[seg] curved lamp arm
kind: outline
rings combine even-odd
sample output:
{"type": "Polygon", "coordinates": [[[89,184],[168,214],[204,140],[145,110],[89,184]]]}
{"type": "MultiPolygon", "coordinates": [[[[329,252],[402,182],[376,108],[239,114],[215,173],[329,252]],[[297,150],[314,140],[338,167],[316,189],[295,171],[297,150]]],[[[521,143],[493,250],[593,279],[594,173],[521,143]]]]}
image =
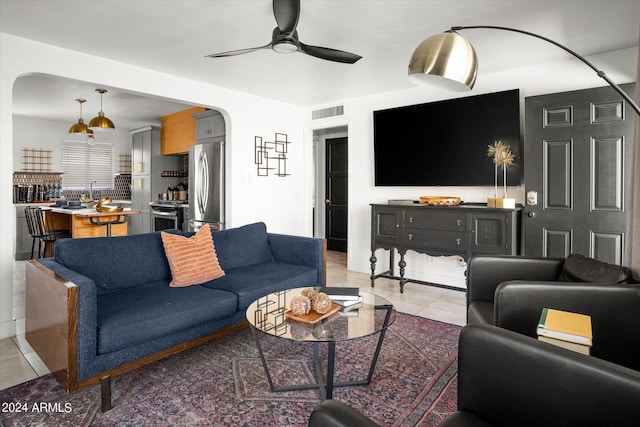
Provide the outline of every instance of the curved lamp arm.
{"type": "Polygon", "coordinates": [[[640,116],[640,108],[632,98],[627,94],[616,84],[607,77],[604,71],[600,70],[583,57],[570,49],[548,38],[526,31],[507,27],[493,26],[456,26],[445,32],[455,32],[459,30],[470,29],[493,29],[511,31],[531,36],[548,42],[566,51],[584,63],[596,72],[597,75],[603,79],[623,97],[635,111],[640,116]]]}

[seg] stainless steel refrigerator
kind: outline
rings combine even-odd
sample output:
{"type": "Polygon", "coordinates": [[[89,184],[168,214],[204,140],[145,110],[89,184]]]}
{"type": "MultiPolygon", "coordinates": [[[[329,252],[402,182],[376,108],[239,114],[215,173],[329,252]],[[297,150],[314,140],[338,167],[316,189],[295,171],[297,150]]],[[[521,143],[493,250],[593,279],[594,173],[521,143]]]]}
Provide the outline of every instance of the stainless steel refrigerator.
{"type": "Polygon", "coordinates": [[[189,215],[188,223],[190,231],[196,231],[207,222],[213,231],[224,229],[225,195],[224,141],[199,144],[191,147],[189,153],[189,178],[188,193],[189,207],[188,211],[189,215]]]}

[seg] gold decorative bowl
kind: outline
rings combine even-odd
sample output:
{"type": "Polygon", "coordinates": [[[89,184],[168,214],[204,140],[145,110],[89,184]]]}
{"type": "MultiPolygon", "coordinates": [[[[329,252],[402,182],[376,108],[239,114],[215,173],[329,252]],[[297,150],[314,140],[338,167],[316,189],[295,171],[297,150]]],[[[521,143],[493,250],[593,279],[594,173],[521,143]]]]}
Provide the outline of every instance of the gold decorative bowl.
{"type": "Polygon", "coordinates": [[[420,203],[435,206],[455,206],[459,205],[461,201],[459,197],[441,196],[421,196],[419,200],[420,203]]]}
{"type": "Polygon", "coordinates": [[[124,207],[120,206],[106,206],[107,204],[112,202],[111,198],[109,197],[103,197],[97,202],[96,207],[96,211],[99,212],[122,212],[124,207]]]}

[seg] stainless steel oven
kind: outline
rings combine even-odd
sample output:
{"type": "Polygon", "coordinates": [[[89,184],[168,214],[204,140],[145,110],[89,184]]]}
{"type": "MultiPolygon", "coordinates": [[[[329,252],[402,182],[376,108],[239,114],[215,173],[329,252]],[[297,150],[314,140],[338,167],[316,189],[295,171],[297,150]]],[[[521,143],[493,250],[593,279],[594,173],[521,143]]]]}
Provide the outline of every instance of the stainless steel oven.
{"type": "Polygon", "coordinates": [[[150,204],[151,212],[151,219],[152,231],[160,231],[170,229],[174,229],[183,230],[184,222],[184,208],[181,204],[164,202],[155,202],[150,204]]]}

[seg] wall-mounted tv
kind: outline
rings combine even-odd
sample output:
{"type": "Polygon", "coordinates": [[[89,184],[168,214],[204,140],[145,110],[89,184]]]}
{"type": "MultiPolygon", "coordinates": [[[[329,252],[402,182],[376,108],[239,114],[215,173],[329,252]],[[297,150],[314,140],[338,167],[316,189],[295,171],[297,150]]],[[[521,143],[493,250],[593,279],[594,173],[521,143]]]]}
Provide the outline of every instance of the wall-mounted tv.
{"type": "MultiPolygon", "coordinates": [[[[373,111],[374,127],[374,165],[376,186],[494,186],[495,168],[491,158],[487,156],[488,146],[499,140],[509,145],[515,157],[515,164],[507,169],[507,185],[512,186],[520,185],[522,166],[520,128],[520,110],[519,89],[383,110],[373,111]]],[[[499,186],[503,183],[503,172],[499,168],[499,186]]]]}

